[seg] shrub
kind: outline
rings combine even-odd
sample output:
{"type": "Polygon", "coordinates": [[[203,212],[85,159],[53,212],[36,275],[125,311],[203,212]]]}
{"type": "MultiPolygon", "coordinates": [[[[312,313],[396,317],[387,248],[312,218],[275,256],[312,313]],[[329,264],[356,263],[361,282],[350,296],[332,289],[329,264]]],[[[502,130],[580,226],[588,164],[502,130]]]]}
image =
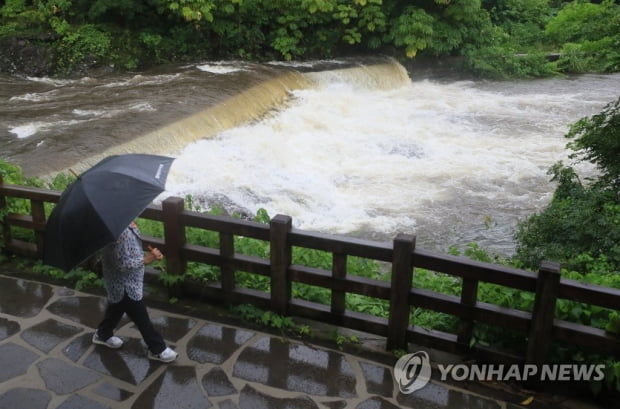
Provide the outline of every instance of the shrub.
{"type": "Polygon", "coordinates": [[[547,208],[518,224],[515,236],[517,244],[516,258],[526,266],[534,269],[544,258],[561,262],[568,268],[580,270],[586,267],[582,261],[583,254],[596,259],[602,255],[608,259],[610,268],[616,271],[620,268],[620,161],[620,97],[616,102],[608,104],[600,113],[588,118],[583,118],[571,126],[566,136],[573,139],[567,146],[573,151],[570,157],[579,161],[588,161],[594,163],[600,172],[598,177],[584,183],[573,168],[557,162],[549,172],[558,184],[551,202],[547,208]]]}

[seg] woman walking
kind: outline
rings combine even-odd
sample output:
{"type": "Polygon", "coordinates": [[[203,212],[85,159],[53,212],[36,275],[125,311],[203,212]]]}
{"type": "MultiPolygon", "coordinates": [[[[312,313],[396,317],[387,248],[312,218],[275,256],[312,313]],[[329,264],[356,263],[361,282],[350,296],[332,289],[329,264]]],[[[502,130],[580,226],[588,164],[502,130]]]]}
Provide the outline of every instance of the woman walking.
{"type": "Polygon", "coordinates": [[[113,334],[125,312],[135,324],[148,348],[148,358],[168,363],[174,361],[178,356],[177,352],[166,346],[164,339],[154,328],[143,300],[144,266],[164,257],[157,248],[151,248],[145,255],[137,226],[133,221],[121,234],[116,242],[111,243],[102,250],[102,268],[108,303],[104,317],[93,336],[92,342],[115,349],[120,348],[123,344],[123,340],[113,334]]]}

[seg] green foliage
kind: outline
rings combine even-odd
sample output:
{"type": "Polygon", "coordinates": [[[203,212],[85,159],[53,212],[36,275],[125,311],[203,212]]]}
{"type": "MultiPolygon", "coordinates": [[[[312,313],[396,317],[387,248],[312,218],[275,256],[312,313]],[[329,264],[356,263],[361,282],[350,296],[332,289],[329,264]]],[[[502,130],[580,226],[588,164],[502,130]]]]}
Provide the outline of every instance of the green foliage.
{"type": "MultiPolygon", "coordinates": [[[[0,175],[2,175],[3,183],[27,186],[39,187],[43,187],[43,182],[36,178],[25,178],[20,167],[14,165],[0,159],[0,175]]],[[[31,210],[30,200],[10,197],[5,200],[5,206],[0,208],[0,226],[6,215],[10,213],[25,214],[30,214],[31,210]]],[[[17,238],[32,241],[34,235],[33,231],[21,228],[12,227],[11,234],[17,238]]],[[[0,229],[0,248],[4,247],[4,229],[0,229]]]]}
{"type": "Polygon", "coordinates": [[[620,71],[620,34],[612,37],[605,37],[599,40],[593,41],[584,41],[581,45],[583,52],[588,58],[590,60],[593,67],[591,72],[599,72],[610,73],[620,71]]]}
{"type": "Polygon", "coordinates": [[[570,159],[577,159],[581,161],[588,161],[596,165],[601,174],[594,186],[607,190],[611,190],[617,193],[620,189],[620,97],[614,102],[606,105],[601,112],[588,118],[583,118],[572,125],[566,137],[575,139],[567,145],[574,153],[570,155],[570,159]]]}
{"type": "Polygon", "coordinates": [[[606,323],[605,328],[605,330],[608,332],[617,336],[620,336],[620,312],[614,311],[609,314],[607,325],[606,323]]]}
{"type": "Polygon", "coordinates": [[[388,318],[389,314],[389,303],[387,300],[383,300],[356,294],[346,294],[346,309],[378,317],[388,318]]]}
{"type": "Polygon", "coordinates": [[[54,190],[62,191],[67,188],[70,184],[76,180],[75,176],[69,173],[59,173],[55,175],[51,182],[48,183],[48,188],[54,190]]]}
{"type": "Polygon", "coordinates": [[[254,221],[260,223],[269,224],[270,222],[270,217],[268,213],[264,208],[259,208],[253,220],[254,221]]]}
{"type": "Polygon", "coordinates": [[[424,10],[413,6],[407,8],[395,19],[387,36],[387,40],[393,42],[396,47],[404,47],[406,55],[411,58],[417,55],[418,52],[427,48],[432,40],[434,18],[424,10]]]}
{"type": "Polygon", "coordinates": [[[530,0],[504,0],[500,1],[486,1],[482,3],[489,11],[492,21],[498,29],[505,33],[506,37],[498,36],[488,44],[481,43],[464,46],[470,70],[482,76],[501,79],[506,78],[523,78],[556,75],[557,73],[614,72],[620,68],[618,46],[620,42],[618,30],[620,7],[611,1],[605,1],[600,4],[585,2],[577,2],[567,3],[559,12],[555,12],[555,5],[546,1],[530,0]],[[557,62],[547,61],[545,53],[559,53],[560,57],[557,62]]]}
{"type": "MultiPolygon", "coordinates": [[[[614,203],[614,195],[598,189],[580,190],[577,184],[569,196],[555,195],[550,204],[545,210],[519,223],[515,238],[517,242],[516,256],[526,267],[535,268],[544,259],[562,262],[569,268],[584,268],[579,256],[590,255],[597,258],[601,254],[609,257],[616,269],[620,266],[620,250],[618,246],[620,238],[620,206],[614,203]]],[[[565,184],[558,189],[571,189],[565,184]]]]}
{"type": "Polygon", "coordinates": [[[158,273],[158,279],[164,286],[169,287],[173,287],[181,283],[185,280],[185,277],[181,275],[170,274],[164,271],[162,271],[158,273]]]}
{"type": "Polygon", "coordinates": [[[483,7],[488,9],[493,22],[504,27],[520,23],[532,23],[541,28],[544,26],[552,11],[548,0],[483,0],[483,7]]]}
{"type": "Polygon", "coordinates": [[[58,34],[63,35],[69,31],[70,25],[67,19],[71,13],[72,2],[69,0],[47,0],[36,2],[36,7],[40,16],[42,16],[52,29],[58,34]]]}
{"type": "Polygon", "coordinates": [[[96,288],[103,288],[103,279],[98,275],[95,272],[78,267],[66,272],[51,266],[43,265],[40,261],[30,268],[33,272],[45,276],[58,280],[66,281],[74,284],[76,290],[80,290],[96,288]]]}
{"type": "Polygon", "coordinates": [[[63,39],[57,48],[59,55],[58,65],[67,72],[69,72],[88,60],[94,60],[109,57],[111,49],[112,42],[109,34],[101,30],[96,26],[91,24],[81,25],[76,29],[67,24],[55,26],[55,31],[59,34],[63,35],[63,39]]]}
{"type": "Polygon", "coordinates": [[[224,58],[239,58],[252,60],[329,58],[345,54],[384,53],[411,58],[421,54],[436,56],[465,55],[470,70],[479,75],[506,78],[554,75],[558,70],[571,73],[589,71],[616,72],[620,65],[620,40],[617,30],[620,7],[611,0],[605,0],[599,4],[581,1],[568,4],[558,12],[562,2],[545,0],[432,0],[415,3],[397,0],[151,0],[147,2],[132,0],[47,0],[35,2],[8,0],[0,8],[0,35],[32,36],[41,33],[54,33],[53,47],[59,51],[56,65],[61,73],[68,73],[93,65],[108,64],[124,69],[133,69],[155,64],[178,61],[224,58]],[[558,64],[550,64],[543,56],[550,51],[563,54],[558,64]]]}
{"type": "MultiPolygon", "coordinates": [[[[490,18],[494,25],[504,33],[499,42],[494,41],[486,47],[496,47],[505,48],[504,52],[498,52],[503,58],[507,58],[506,67],[502,66],[501,60],[495,60],[496,67],[490,73],[498,72],[502,75],[492,75],[496,78],[508,78],[512,77],[523,78],[535,76],[546,76],[554,74],[551,67],[546,67],[548,61],[536,61],[525,55],[532,53],[538,55],[546,52],[546,47],[540,42],[544,35],[544,29],[547,21],[552,16],[553,10],[547,0],[494,0],[490,1],[483,1],[483,5],[489,12],[490,18]],[[510,54],[522,55],[518,58],[510,58],[510,54]]],[[[485,61],[478,61],[479,65],[485,61]]]]}
{"type": "Polygon", "coordinates": [[[309,326],[305,325],[297,325],[291,317],[282,316],[271,311],[266,311],[249,304],[241,304],[231,308],[232,312],[242,317],[244,320],[291,333],[302,336],[305,335],[309,335],[311,331],[309,326]]]}
{"type": "Polygon", "coordinates": [[[519,52],[519,45],[514,43],[511,37],[499,29],[493,34],[497,39],[492,45],[480,47],[468,47],[464,52],[467,59],[467,65],[470,71],[481,77],[498,79],[543,77],[557,75],[558,71],[557,65],[549,61],[544,53],[539,51],[523,50],[525,53],[519,52]]]}
{"type": "Polygon", "coordinates": [[[597,40],[606,36],[618,35],[617,27],[620,23],[620,7],[615,4],[613,0],[605,0],[599,4],[589,2],[575,1],[567,4],[546,24],[545,33],[548,38],[558,44],[570,42],[580,42],[584,40],[597,40]]]}
{"type": "Polygon", "coordinates": [[[139,21],[139,16],[148,13],[147,4],[149,3],[131,0],[96,0],[94,1],[82,1],[83,5],[79,6],[89,19],[95,22],[117,22],[125,25],[134,24],[139,21]]]}
{"type": "Polygon", "coordinates": [[[578,74],[588,72],[594,68],[594,63],[591,57],[587,56],[580,44],[567,43],[562,46],[560,57],[556,64],[562,72],[578,74]]]}
{"type": "Polygon", "coordinates": [[[14,17],[27,10],[26,1],[24,0],[6,0],[5,3],[0,12],[3,17],[14,17]]]}
{"type": "Polygon", "coordinates": [[[161,35],[153,33],[142,32],[139,36],[140,40],[153,56],[155,62],[162,62],[160,45],[161,45],[163,39],[161,35]]]}
{"type": "Polygon", "coordinates": [[[558,65],[564,72],[579,73],[595,71],[606,72],[614,72],[620,69],[620,53],[617,48],[620,43],[620,33],[617,28],[620,24],[620,6],[612,0],[604,0],[599,4],[588,2],[576,2],[569,3],[559,11],[555,17],[549,20],[545,28],[546,38],[552,43],[561,46],[561,57],[558,65]]]}
{"type": "Polygon", "coordinates": [[[218,267],[208,265],[200,263],[190,262],[187,267],[185,275],[187,278],[191,279],[196,282],[202,281],[205,282],[214,282],[219,280],[221,272],[218,267]]]}
{"type": "Polygon", "coordinates": [[[6,23],[0,26],[0,35],[11,35],[15,33],[35,31],[42,29],[47,26],[46,21],[46,16],[37,10],[30,7],[25,0],[7,0],[4,5],[0,9],[0,15],[6,23]]]}
{"type": "Polygon", "coordinates": [[[620,99],[614,103],[607,105],[602,112],[589,118],[584,118],[572,125],[566,137],[574,139],[567,146],[574,151],[571,158],[594,163],[600,172],[596,179],[584,185],[573,168],[557,163],[550,170],[552,181],[557,182],[557,187],[551,202],[545,210],[519,223],[515,237],[517,244],[516,258],[527,267],[536,268],[542,259],[547,259],[562,262],[569,269],[583,270],[588,264],[584,262],[588,257],[597,260],[604,257],[611,271],[618,271],[620,266],[620,166],[617,159],[620,155],[620,99]]]}
{"type": "Polygon", "coordinates": [[[605,371],[605,378],[606,386],[610,389],[615,389],[616,391],[620,391],[620,361],[614,361],[608,360],[604,363],[606,364],[605,371]]]}
{"type": "MultiPolygon", "coordinates": [[[[615,324],[614,317],[616,313],[610,310],[596,306],[592,306],[577,302],[561,299],[557,301],[556,310],[556,317],[568,321],[591,326],[602,329],[613,329],[615,324]]],[[[564,278],[574,280],[585,283],[599,285],[605,287],[620,289],[620,274],[616,273],[608,260],[603,254],[596,259],[586,255],[579,256],[581,266],[584,266],[580,269],[585,272],[563,269],[562,274],[564,278]]]]}
{"type": "Polygon", "coordinates": [[[354,334],[350,335],[346,335],[342,334],[336,330],[334,330],[332,334],[332,336],[334,339],[338,348],[342,350],[346,344],[359,344],[360,342],[359,338],[355,335],[354,334]]]}
{"type": "Polygon", "coordinates": [[[1,159],[0,160],[0,175],[2,175],[4,183],[11,184],[15,184],[19,185],[24,184],[24,179],[21,168],[15,165],[9,163],[1,159]]]}

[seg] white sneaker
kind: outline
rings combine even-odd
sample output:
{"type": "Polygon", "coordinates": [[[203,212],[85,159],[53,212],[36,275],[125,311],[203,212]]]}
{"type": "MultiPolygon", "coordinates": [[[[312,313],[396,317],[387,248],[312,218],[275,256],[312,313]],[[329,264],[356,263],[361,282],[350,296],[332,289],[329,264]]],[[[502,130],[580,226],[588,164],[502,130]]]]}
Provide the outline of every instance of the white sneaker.
{"type": "Polygon", "coordinates": [[[174,361],[177,357],[178,353],[168,347],[167,346],[165,350],[158,354],[153,354],[150,350],[148,353],[148,358],[152,360],[156,360],[167,363],[174,361]]]}
{"type": "Polygon", "coordinates": [[[113,349],[117,349],[121,347],[122,347],[123,343],[122,339],[116,336],[113,336],[107,339],[108,340],[103,340],[99,337],[97,333],[95,332],[93,336],[92,341],[93,343],[106,346],[113,349]]]}

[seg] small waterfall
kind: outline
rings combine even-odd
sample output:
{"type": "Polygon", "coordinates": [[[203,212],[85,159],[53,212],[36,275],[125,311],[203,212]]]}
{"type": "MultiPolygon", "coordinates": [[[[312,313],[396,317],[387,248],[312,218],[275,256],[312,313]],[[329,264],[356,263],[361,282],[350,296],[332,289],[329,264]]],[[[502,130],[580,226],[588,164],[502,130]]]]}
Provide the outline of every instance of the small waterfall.
{"type": "Polygon", "coordinates": [[[124,143],[110,148],[99,154],[91,157],[75,166],[74,170],[83,171],[109,155],[146,152],[156,154],[173,154],[181,150],[190,143],[200,139],[211,138],[224,131],[246,123],[258,120],[270,111],[276,109],[286,103],[292,91],[309,87],[309,81],[298,72],[291,71],[284,74],[251,87],[237,94],[204,109],[190,116],[177,121],[124,143]]]}
{"type": "Polygon", "coordinates": [[[139,136],[129,141],[109,148],[99,154],[91,156],[72,167],[73,171],[82,172],[109,155],[133,153],[176,154],[189,144],[198,140],[212,138],[224,131],[261,119],[270,112],[277,111],[285,105],[291,96],[293,91],[312,88],[319,88],[335,81],[350,83],[356,87],[373,90],[385,90],[410,85],[411,81],[404,67],[391,58],[387,60],[368,65],[355,64],[356,66],[308,72],[289,70],[280,75],[262,82],[210,106],[192,115],[169,124],[156,130],[139,136]]]}
{"type": "Polygon", "coordinates": [[[386,62],[369,65],[362,65],[346,68],[305,73],[306,77],[312,81],[315,85],[320,87],[339,82],[349,84],[361,89],[378,90],[389,90],[411,85],[411,80],[405,68],[393,59],[386,62]]]}

